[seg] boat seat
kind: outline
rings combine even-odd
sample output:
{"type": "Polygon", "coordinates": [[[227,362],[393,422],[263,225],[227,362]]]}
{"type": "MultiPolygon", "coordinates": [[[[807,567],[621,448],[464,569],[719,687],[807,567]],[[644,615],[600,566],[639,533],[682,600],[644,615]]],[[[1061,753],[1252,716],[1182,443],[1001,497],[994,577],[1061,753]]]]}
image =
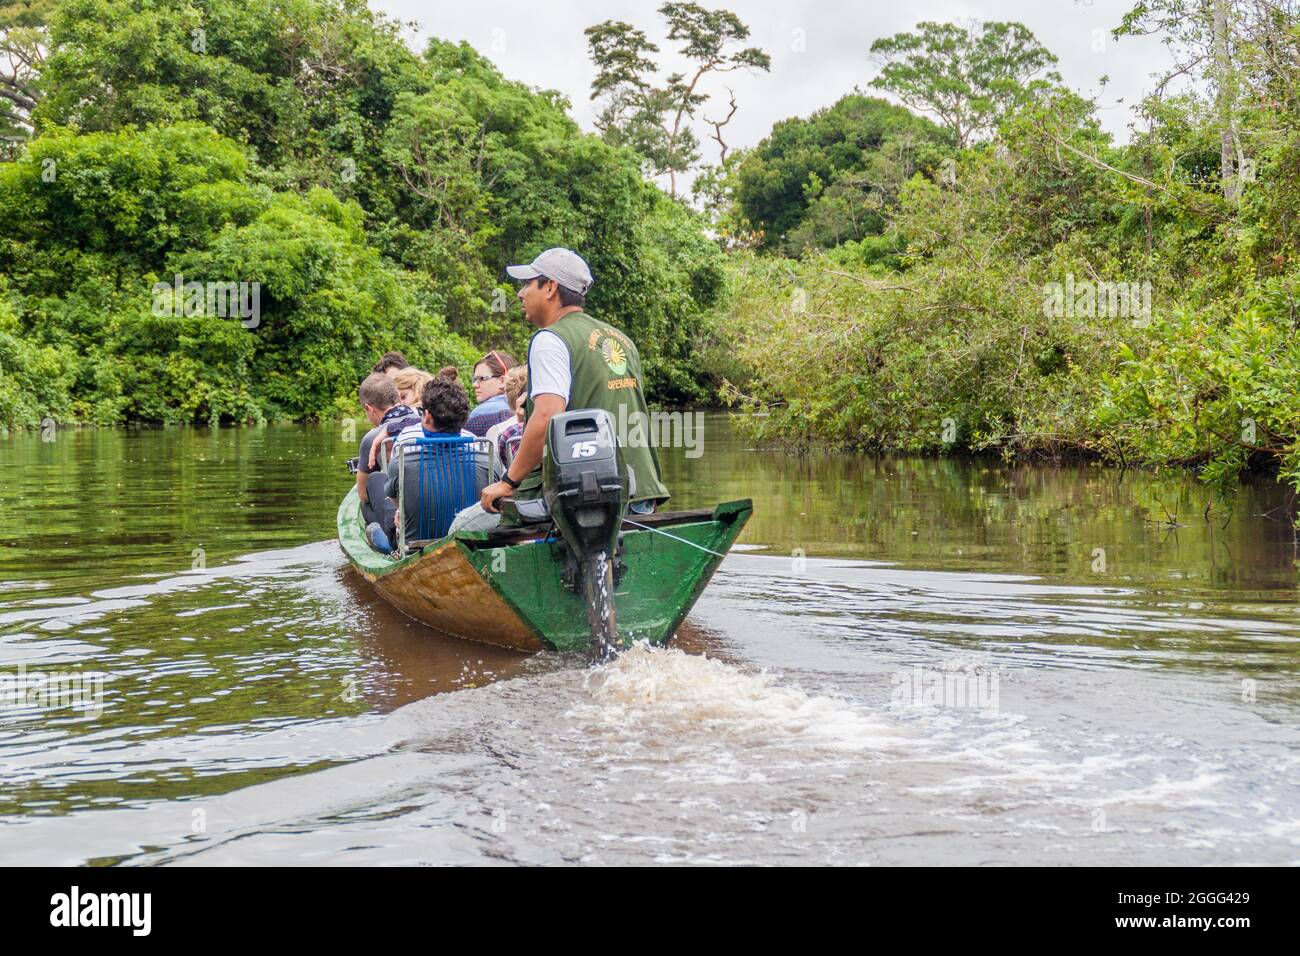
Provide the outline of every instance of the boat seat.
{"type": "Polygon", "coordinates": [[[417,438],[402,444],[399,470],[403,473],[398,485],[402,496],[418,493],[417,511],[413,521],[408,518],[411,513],[405,500],[400,501],[399,535],[404,553],[445,537],[452,522],[460,511],[478,502],[489,478],[491,442],[458,435],[454,437],[417,438]],[[413,524],[414,535],[408,531],[413,524]]]}
{"type": "MultiPolygon", "coordinates": [[[[549,506],[544,498],[528,499],[521,500],[508,498],[501,501],[502,513],[511,519],[514,524],[521,525],[537,524],[549,521],[550,517],[549,506]]],[[[630,464],[627,469],[630,496],[636,493],[635,471],[630,464]]]]}
{"type": "Polygon", "coordinates": [[[515,523],[522,525],[541,523],[549,520],[550,515],[548,503],[542,498],[522,500],[508,498],[501,501],[501,507],[502,513],[513,519],[515,523]]]}

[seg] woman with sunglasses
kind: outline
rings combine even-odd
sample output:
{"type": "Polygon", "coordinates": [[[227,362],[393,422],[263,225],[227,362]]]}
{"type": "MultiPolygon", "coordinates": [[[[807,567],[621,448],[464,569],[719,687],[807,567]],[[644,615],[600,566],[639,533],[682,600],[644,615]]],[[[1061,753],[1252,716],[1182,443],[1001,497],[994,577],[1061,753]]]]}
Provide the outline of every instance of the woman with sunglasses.
{"type": "Polygon", "coordinates": [[[473,379],[475,397],[478,404],[471,413],[465,427],[477,437],[484,437],[493,426],[513,418],[516,412],[509,405],[504,393],[505,374],[519,363],[508,353],[492,350],[475,364],[473,379]]]}

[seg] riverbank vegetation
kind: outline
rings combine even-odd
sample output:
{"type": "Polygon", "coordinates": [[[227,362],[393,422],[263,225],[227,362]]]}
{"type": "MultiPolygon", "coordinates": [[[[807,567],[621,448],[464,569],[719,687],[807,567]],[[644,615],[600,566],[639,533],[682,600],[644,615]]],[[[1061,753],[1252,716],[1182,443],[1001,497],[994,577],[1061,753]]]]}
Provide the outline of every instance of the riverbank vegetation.
{"type": "Polygon", "coordinates": [[[353,407],[356,385],[380,354],[395,347],[428,369],[455,363],[467,372],[475,354],[492,346],[522,352],[528,332],[501,269],[559,243],[583,249],[600,279],[591,306],[621,319],[641,346],[652,389],[664,402],[707,400],[693,350],[723,286],[723,256],[694,213],[642,178],[640,156],[579,132],[561,95],[512,83],[470,47],[433,40],[418,56],[402,41],[399,28],[354,0],[293,0],[251,4],[238,0],[64,0],[58,3],[0,3],[0,51],[20,68],[0,78],[0,121],[13,148],[0,167],[0,424],[31,427],[40,422],[226,422],[317,418],[353,407]],[[256,318],[161,302],[155,287],[245,283],[258,294],[256,318]]]}
{"type": "MultiPolygon", "coordinates": [[[[834,205],[823,205],[825,175],[813,165],[842,155],[849,137],[818,140],[839,111],[862,108],[857,94],[810,118],[784,124],[726,172],[718,221],[741,248],[732,253],[725,323],[744,371],[728,383],[733,400],[757,415],[745,420],[756,435],[790,443],[917,451],[995,451],[1009,456],[1083,454],[1127,464],[1195,466],[1225,488],[1245,467],[1273,468],[1300,489],[1299,269],[1298,263],[1300,22],[1290,4],[1221,1],[1191,9],[1175,3],[1144,3],[1118,26],[1112,44],[1147,31],[1170,37],[1192,82],[1176,94],[1164,83],[1140,105],[1142,124],[1122,146],[1100,129],[1097,103],[1045,78],[1020,84],[983,136],[958,149],[958,126],[949,127],[946,154],[913,129],[902,145],[876,136],[866,158],[853,158],[834,205]],[[776,184],[768,169],[795,163],[809,170],[802,189],[772,189],[787,201],[777,214],[754,200],[755,183],[776,184]]],[[[914,51],[909,89],[943,87],[953,46],[927,42],[936,25],[922,25],[921,34],[889,45],[914,51]]],[[[956,43],[980,46],[975,34],[956,43]]]]}
{"type": "Polygon", "coordinates": [[[1119,143],[1098,122],[1108,96],[1065,88],[1052,53],[1019,23],[923,24],[863,48],[863,73],[876,78],[812,115],[781,121],[752,149],[732,148],[728,124],[743,104],[720,93],[721,73],[770,71],[773,63],[734,14],[680,2],[660,7],[667,42],[613,20],[574,33],[596,66],[597,133],[581,134],[562,95],[513,83],[474,49],[434,39],[418,54],[361,0],[30,0],[0,3],[0,130],[8,151],[0,162],[0,425],[24,427],[43,421],[212,423],[321,418],[352,408],[354,386],[380,352],[397,347],[422,366],[467,365],[486,347],[523,348],[528,332],[500,269],[558,243],[584,251],[598,280],[590,304],[637,339],[657,403],[734,403],[756,436],[793,445],[1099,457],[1120,463],[1191,465],[1224,485],[1246,468],[1271,467],[1300,488],[1299,220],[1300,7],[1291,0],[1148,0],[1100,40],[1115,57],[1145,33],[1167,39],[1179,60],[1168,77],[1154,77],[1127,142],[1119,143]],[[257,320],[177,306],[188,282],[256,286],[257,320]],[[692,122],[708,125],[718,161],[700,168],[705,149],[692,122]],[[660,41],[691,68],[665,76],[660,41]]]}

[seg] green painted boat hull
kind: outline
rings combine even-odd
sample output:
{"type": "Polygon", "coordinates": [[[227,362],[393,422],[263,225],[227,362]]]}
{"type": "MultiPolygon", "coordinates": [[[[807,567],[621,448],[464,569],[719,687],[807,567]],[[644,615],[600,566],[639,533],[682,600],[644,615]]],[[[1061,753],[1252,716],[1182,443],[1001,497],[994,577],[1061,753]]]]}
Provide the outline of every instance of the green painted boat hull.
{"type": "MultiPolygon", "coordinates": [[[[353,489],[343,501],[338,512],[339,542],[354,568],[374,584],[379,593],[409,616],[453,636],[521,650],[586,651],[591,640],[583,597],[564,586],[565,545],[526,530],[462,533],[433,543],[398,563],[373,551],[365,541],[359,501],[353,489]]],[[[660,645],[667,643],[693,605],[753,512],[748,499],[721,504],[711,510],[659,514],[635,520],[656,530],[624,524],[622,557],[626,570],[614,594],[620,637],[625,647],[638,640],[660,645]]]]}

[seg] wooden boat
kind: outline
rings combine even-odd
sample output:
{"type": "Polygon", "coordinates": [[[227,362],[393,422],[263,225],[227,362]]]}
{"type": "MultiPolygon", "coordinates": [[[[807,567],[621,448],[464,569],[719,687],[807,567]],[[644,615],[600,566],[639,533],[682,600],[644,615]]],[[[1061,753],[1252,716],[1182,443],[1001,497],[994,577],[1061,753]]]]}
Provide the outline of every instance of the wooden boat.
{"type": "MultiPolygon", "coordinates": [[[[407,615],[435,629],[462,638],[525,651],[584,651],[591,645],[592,633],[583,594],[565,585],[566,550],[549,525],[461,533],[435,541],[398,562],[376,552],[366,543],[359,499],[354,488],[340,504],[337,520],[339,542],[353,567],[376,587],[379,594],[407,615]]],[[[614,591],[619,636],[624,647],[638,640],[664,645],[688,613],[753,512],[747,498],[708,509],[628,517],[621,525],[623,574],[614,591]]]]}

